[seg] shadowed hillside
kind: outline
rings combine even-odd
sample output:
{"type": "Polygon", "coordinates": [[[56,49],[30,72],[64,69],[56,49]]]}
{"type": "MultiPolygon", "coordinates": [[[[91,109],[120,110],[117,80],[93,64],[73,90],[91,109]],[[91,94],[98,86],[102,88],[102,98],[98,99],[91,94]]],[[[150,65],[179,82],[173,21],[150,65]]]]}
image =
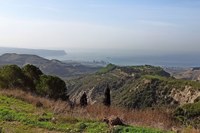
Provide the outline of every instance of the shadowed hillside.
{"type": "Polygon", "coordinates": [[[9,54],[4,54],[1,56],[0,57],[0,64],[1,66],[11,64],[15,64],[21,67],[27,64],[31,64],[36,66],[40,68],[45,74],[55,75],[61,77],[66,77],[75,76],[83,74],[92,73],[97,71],[100,67],[91,67],[79,64],[78,63],[75,65],[68,63],[64,63],[60,61],[56,60],[50,60],[40,57],[36,55],[20,54],[11,54],[7,53],[9,54]]]}

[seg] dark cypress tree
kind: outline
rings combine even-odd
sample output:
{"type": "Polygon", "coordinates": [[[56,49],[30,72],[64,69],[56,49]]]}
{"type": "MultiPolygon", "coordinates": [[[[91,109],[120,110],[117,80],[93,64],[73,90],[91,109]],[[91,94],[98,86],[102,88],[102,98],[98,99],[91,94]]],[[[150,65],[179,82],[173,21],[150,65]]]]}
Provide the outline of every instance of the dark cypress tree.
{"type": "Polygon", "coordinates": [[[80,103],[81,107],[83,107],[87,106],[88,102],[87,104],[87,96],[85,92],[84,92],[80,99],[80,103]]]}
{"type": "Polygon", "coordinates": [[[110,91],[110,90],[108,83],[104,93],[104,98],[103,103],[104,105],[109,107],[111,104],[110,91]]]}

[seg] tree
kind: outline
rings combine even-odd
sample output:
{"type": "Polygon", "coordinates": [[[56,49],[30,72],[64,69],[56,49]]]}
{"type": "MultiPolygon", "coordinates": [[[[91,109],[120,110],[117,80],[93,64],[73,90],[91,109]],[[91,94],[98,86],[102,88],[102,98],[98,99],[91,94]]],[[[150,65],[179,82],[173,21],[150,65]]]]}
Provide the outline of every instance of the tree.
{"type": "Polygon", "coordinates": [[[22,68],[22,70],[23,72],[26,77],[26,86],[31,88],[32,91],[35,90],[36,84],[39,80],[40,76],[43,74],[41,70],[37,67],[33,65],[29,64],[28,64],[26,65],[22,68]]]}
{"type": "Polygon", "coordinates": [[[34,81],[35,80],[39,80],[40,75],[42,75],[43,74],[41,70],[37,67],[33,65],[29,64],[25,65],[22,69],[23,73],[28,77],[34,81]]]}
{"type": "Polygon", "coordinates": [[[87,104],[87,96],[85,92],[84,92],[80,99],[80,105],[83,107],[87,106],[88,102],[87,104]]]}
{"type": "Polygon", "coordinates": [[[104,94],[104,98],[103,103],[105,106],[110,106],[111,104],[110,91],[109,85],[107,84],[104,94]]]}
{"type": "Polygon", "coordinates": [[[21,68],[16,65],[5,65],[7,66],[3,66],[0,70],[0,74],[3,79],[3,81],[7,84],[6,88],[22,87],[23,89],[25,82],[25,76],[22,71],[21,68]]]}
{"type": "Polygon", "coordinates": [[[58,100],[57,99],[67,100],[67,90],[65,82],[58,77],[54,76],[41,75],[39,80],[36,86],[36,93],[42,96],[46,96],[50,98],[58,100]]]}

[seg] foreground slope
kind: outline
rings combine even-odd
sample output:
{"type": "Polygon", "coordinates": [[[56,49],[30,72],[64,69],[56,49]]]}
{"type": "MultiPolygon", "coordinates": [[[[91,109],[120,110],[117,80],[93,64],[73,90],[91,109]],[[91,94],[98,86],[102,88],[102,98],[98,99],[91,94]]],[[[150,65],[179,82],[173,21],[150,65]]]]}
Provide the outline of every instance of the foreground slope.
{"type": "Polygon", "coordinates": [[[24,99],[23,101],[19,99],[17,99],[10,95],[4,90],[5,91],[0,91],[0,132],[6,133],[8,132],[13,133],[17,132],[24,133],[32,133],[36,132],[41,133],[45,132],[52,133],[68,132],[69,133],[78,133],[82,132],[87,133],[106,133],[111,132],[115,133],[122,132],[120,133],[127,132],[134,132],[157,133],[161,133],[165,131],[163,131],[155,129],[139,127],[127,126],[118,126],[111,128],[105,123],[102,122],[94,119],[87,119],[82,117],[78,117],[78,113],[76,117],[68,115],[70,114],[57,113],[53,111],[49,108],[42,107],[38,107],[33,104],[31,104],[30,99],[31,99],[29,95],[29,103],[24,99]]]}

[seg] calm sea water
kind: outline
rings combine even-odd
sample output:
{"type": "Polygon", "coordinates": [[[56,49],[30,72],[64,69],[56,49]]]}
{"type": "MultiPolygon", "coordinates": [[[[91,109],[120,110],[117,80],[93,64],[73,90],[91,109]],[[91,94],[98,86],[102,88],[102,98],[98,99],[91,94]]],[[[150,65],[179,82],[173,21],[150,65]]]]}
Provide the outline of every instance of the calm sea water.
{"type": "Polygon", "coordinates": [[[67,54],[69,55],[61,56],[47,57],[45,58],[52,59],[64,60],[83,61],[103,61],[123,66],[128,65],[146,65],[144,64],[160,66],[177,67],[199,67],[200,65],[200,56],[196,55],[197,54],[191,55],[174,55],[156,56],[119,56],[121,55],[115,56],[107,56],[99,55],[81,54],[67,54]]]}

